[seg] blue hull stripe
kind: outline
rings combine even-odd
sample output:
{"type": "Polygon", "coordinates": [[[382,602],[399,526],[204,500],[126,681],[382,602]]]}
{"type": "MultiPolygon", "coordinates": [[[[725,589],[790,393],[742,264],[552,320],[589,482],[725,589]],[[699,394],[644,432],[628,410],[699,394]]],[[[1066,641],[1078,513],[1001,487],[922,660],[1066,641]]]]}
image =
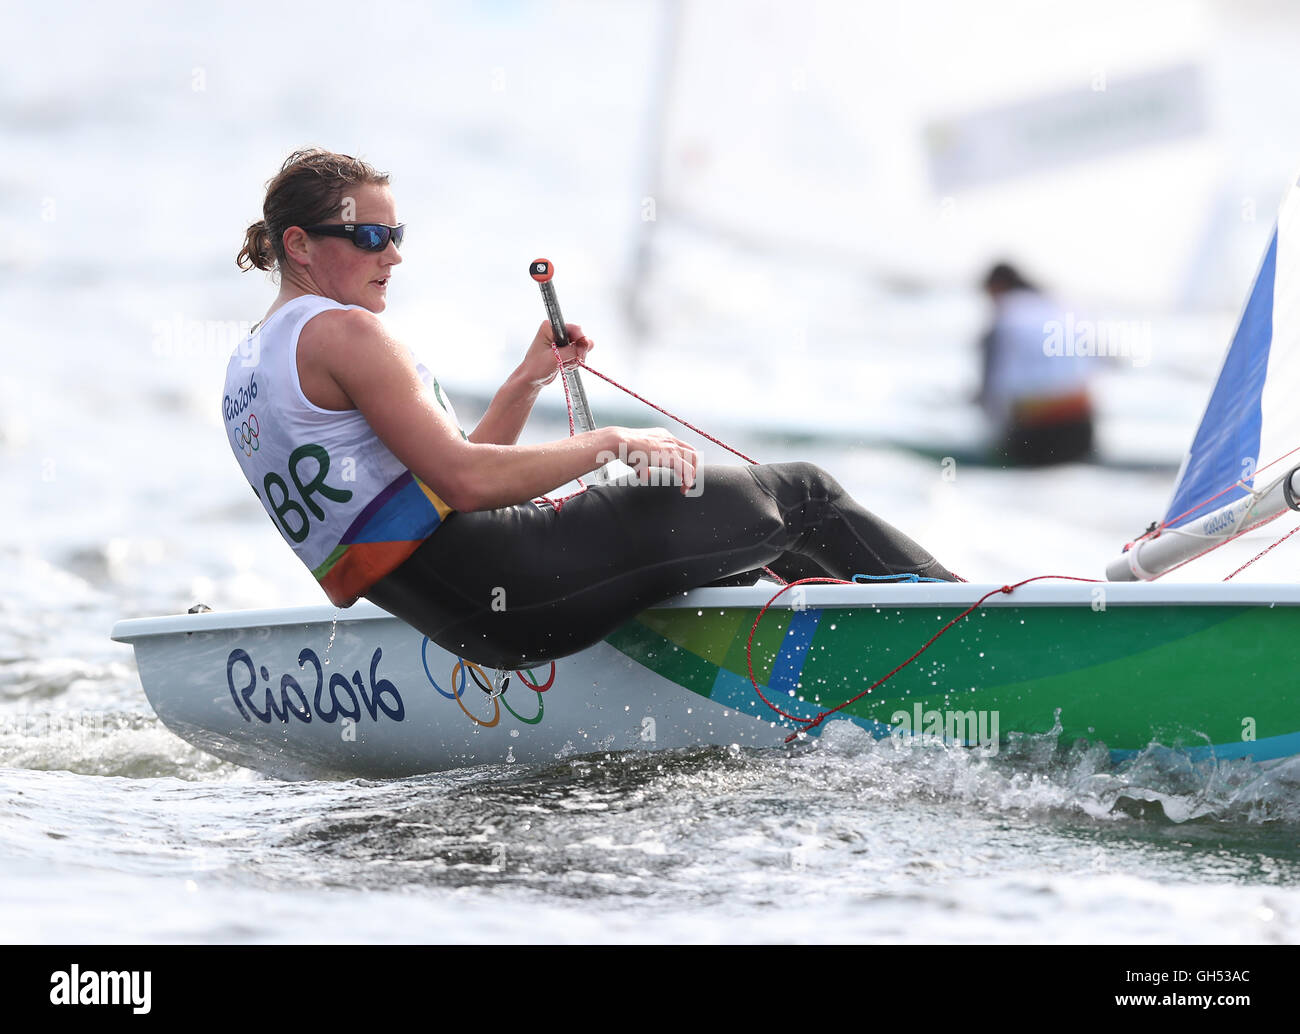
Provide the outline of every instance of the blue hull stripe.
{"type": "MultiPolygon", "coordinates": [[[[1177,753],[1196,762],[1214,759],[1233,760],[1250,757],[1256,762],[1276,760],[1300,754],[1300,731],[1251,741],[1178,748],[1177,753]]],[[[1112,761],[1122,761],[1135,757],[1144,752],[1137,750],[1110,750],[1112,761]]]]}
{"type": "Polygon", "coordinates": [[[796,697],[804,691],[799,684],[810,645],[823,613],[820,607],[808,610],[792,611],[792,616],[771,673],[768,684],[772,690],[785,699],[792,699],[788,693],[793,690],[796,697]]]}

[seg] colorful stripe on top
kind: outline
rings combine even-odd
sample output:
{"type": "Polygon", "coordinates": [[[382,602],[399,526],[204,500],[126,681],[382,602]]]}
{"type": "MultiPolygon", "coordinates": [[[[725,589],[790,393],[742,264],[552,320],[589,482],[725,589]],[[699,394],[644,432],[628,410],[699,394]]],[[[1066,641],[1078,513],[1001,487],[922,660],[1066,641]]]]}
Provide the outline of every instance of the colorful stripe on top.
{"type": "Polygon", "coordinates": [[[339,607],[350,606],[379,579],[390,572],[414,552],[453,509],[408,469],[380,492],[355,519],[328,558],[312,572],[332,602],[339,607]]]}

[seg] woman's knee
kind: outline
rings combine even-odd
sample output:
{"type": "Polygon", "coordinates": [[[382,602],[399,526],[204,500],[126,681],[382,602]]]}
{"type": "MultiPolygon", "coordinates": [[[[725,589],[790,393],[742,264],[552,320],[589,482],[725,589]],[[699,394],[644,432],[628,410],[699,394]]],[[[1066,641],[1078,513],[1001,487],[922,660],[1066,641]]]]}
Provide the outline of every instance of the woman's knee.
{"type": "Polygon", "coordinates": [[[788,506],[802,500],[835,500],[844,495],[844,489],[835,478],[817,464],[806,461],[790,461],[760,465],[751,468],[756,478],[772,495],[788,506]]]}

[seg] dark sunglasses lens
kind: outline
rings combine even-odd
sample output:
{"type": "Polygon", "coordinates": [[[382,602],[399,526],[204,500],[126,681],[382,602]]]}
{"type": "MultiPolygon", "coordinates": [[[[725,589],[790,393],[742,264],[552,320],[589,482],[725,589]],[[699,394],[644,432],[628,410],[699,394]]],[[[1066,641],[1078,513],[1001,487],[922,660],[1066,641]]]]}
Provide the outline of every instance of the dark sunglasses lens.
{"type": "Polygon", "coordinates": [[[394,227],[391,232],[391,236],[394,244],[399,250],[401,248],[405,234],[405,226],[404,224],[394,227]]]}
{"type": "Polygon", "coordinates": [[[389,233],[386,227],[375,224],[357,225],[354,235],[354,242],[357,246],[366,250],[374,251],[381,250],[387,246],[389,233]]]}

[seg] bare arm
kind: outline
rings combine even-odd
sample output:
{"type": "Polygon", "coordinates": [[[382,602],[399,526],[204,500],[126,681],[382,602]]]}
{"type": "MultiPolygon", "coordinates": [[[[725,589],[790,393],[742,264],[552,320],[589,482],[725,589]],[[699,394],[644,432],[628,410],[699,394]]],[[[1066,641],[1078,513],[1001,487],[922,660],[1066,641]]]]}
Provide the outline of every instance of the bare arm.
{"type": "MultiPolygon", "coordinates": [[[[603,453],[614,454],[623,443],[661,457],[660,465],[680,470],[684,490],[694,482],[695,450],[659,428],[640,431],[609,427],[553,442],[525,446],[462,439],[457,428],[422,383],[407,350],[386,332],[376,315],[359,309],[323,313],[305,327],[299,357],[330,378],[361,413],[391,452],[454,509],[465,511],[490,509],[528,501],[598,467],[603,453]]],[[[474,433],[507,435],[525,404],[530,408],[540,384],[512,398],[508,381],[474,433]]]]}

